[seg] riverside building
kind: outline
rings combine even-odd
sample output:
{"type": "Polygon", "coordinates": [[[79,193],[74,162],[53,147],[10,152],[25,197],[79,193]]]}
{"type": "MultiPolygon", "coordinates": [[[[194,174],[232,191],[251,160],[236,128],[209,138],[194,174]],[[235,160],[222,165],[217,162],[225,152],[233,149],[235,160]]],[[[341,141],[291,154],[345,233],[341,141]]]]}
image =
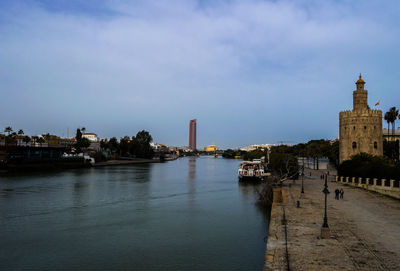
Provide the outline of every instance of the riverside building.
{"type": "Polygon", "coordinates": [[[365,82],[360,75],[356,83],[357,89],[353,93],[353,110],[343,111],[339,113],[339,163],[349,159],[353,155],[363,152],[375,155],[383,155],[382,119],[382,111],[380,110],[371,109],[368,105],[368,91],[364,89],[365,82]]]}

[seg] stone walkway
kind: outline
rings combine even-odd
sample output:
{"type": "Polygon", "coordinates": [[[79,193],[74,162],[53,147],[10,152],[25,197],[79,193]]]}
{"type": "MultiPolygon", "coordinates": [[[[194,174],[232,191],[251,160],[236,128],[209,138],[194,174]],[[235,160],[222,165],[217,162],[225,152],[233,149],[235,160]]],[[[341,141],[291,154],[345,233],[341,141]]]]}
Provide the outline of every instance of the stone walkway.
{"type": "MultiPolygon", "coordinates": [[[[324,197],[322,192],[323,184],[318,172],[313,172],[314,177],[305,179],[305,196],[300,199],[301,181],[297,181],[289,188],[284,188],[286,203],[274,207],[276,211],[271,219],[276,219],[272,224],[271,235],[268,246],[278,248],[275,257],[269,257],[264,270],[287,270],[286,263],[284,259],[284,227],[280,222],[282,213],[284,208],[286,214],[290,270],[400,270],[400,201],[384,196],[356,188],[341,185],[334,182],[328,182],[328,186],[331,193],[328,197],[328,222],[331,232],[331,239],[319,239],[323,218],[324,197]],[[342,200],[334,200],[334,192],[336,188],[343,188],[345,192],[342,200]],[[301,208],[296,207],[296,200],[300,201],[301,208]]],[[[267,248],[267,258],[269,252],[267,248]]]]}

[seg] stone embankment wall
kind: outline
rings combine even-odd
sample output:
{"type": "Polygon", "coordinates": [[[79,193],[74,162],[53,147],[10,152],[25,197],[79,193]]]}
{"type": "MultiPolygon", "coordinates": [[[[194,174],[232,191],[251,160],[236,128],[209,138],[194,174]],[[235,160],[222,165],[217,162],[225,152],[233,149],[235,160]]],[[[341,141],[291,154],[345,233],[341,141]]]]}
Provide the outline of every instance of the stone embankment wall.
{"type": "Polygon", "coordinates": [[[399,180],[394,180],[371,178],[362,178],[337,176],[335,181],[340,183],[345,184],[356,187],[359,187],[371,191],[390,196],[394,198],[400,199],[400,184],[399,180]]]}
{"type": "Polygon", "coordinates": [[[286,252],[286,239],[284,227],[285,227],[285,222],[283,219],[285,204],[287,199],[286,192],[285,188],[275,187],[273,189],[273,202],[271,208],[270,220],[269,225],[269,229],[266,252],[265,257],[265,261],[263,271],[275,270],[279,270],[283,267],[288,265],[287,261],[286,252]]]}

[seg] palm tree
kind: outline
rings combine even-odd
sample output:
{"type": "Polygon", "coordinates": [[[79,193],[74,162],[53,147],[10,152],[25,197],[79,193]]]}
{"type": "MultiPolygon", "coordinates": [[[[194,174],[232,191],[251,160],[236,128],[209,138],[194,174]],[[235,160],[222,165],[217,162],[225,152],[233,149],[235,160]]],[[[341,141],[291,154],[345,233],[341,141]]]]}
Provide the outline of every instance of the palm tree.
{"type": "Polygon", "coordinates": [[[43,137],[38,138],[38,141],[37,141],[40,145],[42,148],[42,143],[45,143],[45,141],[43,137]]]}
{"type": "Polygon", "coordinates": [[[391,113],[391,117],[392,129],[392,136],[394,139],[395,126],[395,122],[397,118],[399,115],[399,110],[395,108],[397,107],[392,107],[389,112],[391,113]]]}
{"type": "Polygon", "coordinates": [[[389,111],[385,113],[384,118],[386,121],[388,125],[387,134],[388,132],[388,139],[387,139],[389,142],[389,126],[391,122],[390,113],[390,111],[389,111]]]}
{"type": "Polygon", "coordinates": [[[37,140],[38,142],[39,137],[37,136],[32,136],[32,140],[34,144],[35,147],[36,145],[37,140]]]}
{"type": "Polygon", "coordinates": [[[8,133],[9,136],[10,134],[13,130],[11,126],[9,126],[5,128],[4,131],[4,132],[8,133]]]}
{"type": "Polygon", "coordinates": [[[25,132],[21,129],[19,129],[18,134],[19,135],[23,135],[24,133],[25,132]]]}
{"type": "Polygon", "coordinates": [[[85,133],[86,129],[87,128],[83,127],[81,129],[82,133],[85,133]]]}

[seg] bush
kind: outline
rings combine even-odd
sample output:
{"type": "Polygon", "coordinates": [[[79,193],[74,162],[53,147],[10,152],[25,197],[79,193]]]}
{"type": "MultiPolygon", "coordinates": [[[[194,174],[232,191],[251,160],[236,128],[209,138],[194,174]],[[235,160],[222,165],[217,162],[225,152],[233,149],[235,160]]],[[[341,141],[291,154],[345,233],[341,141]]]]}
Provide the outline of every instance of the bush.
{"type": "Polygon", "coordinates": [[[96,163],[99,162],[106,161],[107,159],[103,152],[99,151],[96,152],[91,155],[92,158],[94,158],[96,163]]]}
{"type": "Polygon", "coordinates": [[[352,156],[350,160],[347,160],[340,164],[338,168],[338,175],[342,176],[351,177],[375,178],[382,179],[382,178],[389,179],[400,179],[400,169],[399,165],[395,166],[391,164],[387,157],[380,156],[376,156],[365,153],[363,153],[352,156]]]}

